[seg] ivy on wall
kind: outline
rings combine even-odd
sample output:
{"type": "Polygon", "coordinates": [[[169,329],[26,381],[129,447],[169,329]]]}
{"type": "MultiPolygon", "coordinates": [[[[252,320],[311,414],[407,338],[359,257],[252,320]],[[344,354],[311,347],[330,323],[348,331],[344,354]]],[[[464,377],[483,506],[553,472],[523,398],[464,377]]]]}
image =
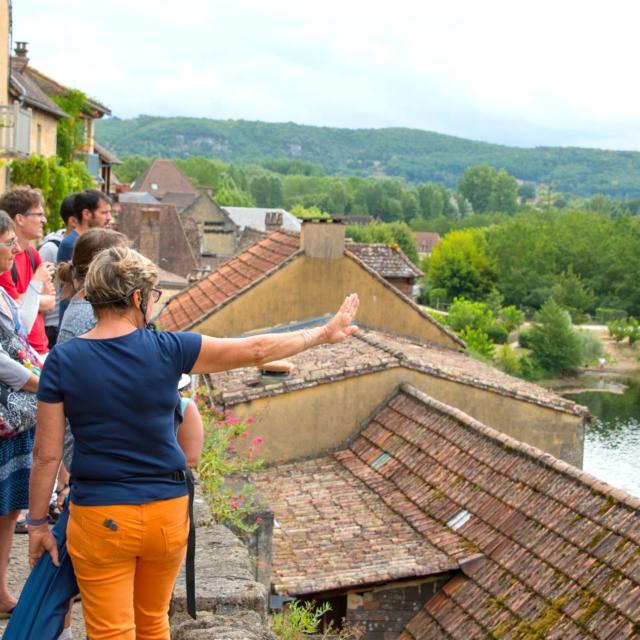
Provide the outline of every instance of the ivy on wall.
{"type": "Polygon", "coordinates": [[[48,217],[45,232],[60,229],[63,225],[59,212],[62,201],[68,194],[96,186],[84,163],[79,161],[64,163],[59,157],[51,157],[47,158],[35,155],[23,160],[17,159],[12,161],[10,167],[11,184],[15,186],[20,185],[28,185],[42,190],[48,217]]]}

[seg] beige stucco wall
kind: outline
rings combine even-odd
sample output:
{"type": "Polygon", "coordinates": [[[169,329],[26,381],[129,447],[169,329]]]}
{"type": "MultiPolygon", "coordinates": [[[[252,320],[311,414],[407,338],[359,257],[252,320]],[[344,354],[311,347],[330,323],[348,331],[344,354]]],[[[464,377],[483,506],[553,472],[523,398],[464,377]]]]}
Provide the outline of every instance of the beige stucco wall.
{"type": "Polygon", "coordinates": [[[32,154],[48,157],[55,156],[57,151],[57,119],[37,110],[32,110],[32,116],[30,146],[32,154]],[[40,126],[40,147],[38,150],[38,126],[40,126]]]}
{"type": "Polygon", "coordinates": [[[319,456],[328,450],[339,448],[354,437],[360,428],[397,389],[401,383],[407,382],[436,399],[461,410],[488,426],[541,449],[578,467],[582,467],[583,451],[583,427],[581,418],[485,390],[441,379],[422,373],[399,367],[394,369],[364,375],[268,398],[263,398],[233,406],[233,411],[240,417],[253,417],[252,435],[261,435],[264,439],[262,454],[268,463],[319,456]]]}
{"type": "Polygon", "coordinates": [[[9,70],[9,48],[8,44],[9,38],[9,15],[8,0],[0,0],[0,104],[5,105],[9,104],[8,90],[9,70]]]}
{"type": "Polygon", "coordinates": [[[347,294],[357,291],[361,301],[357,319],[364,326],[459,348],[457,343],[390,289],[350,258],[344,257],[333,260],[312,258],[303,255],[297,258],[269,278],[260,283],[201,323],[191,329],[196,332],[217,336],[231,336],[295,321],[299,321],[335,312],[347,294]]]}
{"type": "Polygon", "coordinates": [[[202,240],[201,251],[224,256],[232,256],[237,250],[237,233],[235,225],[223,214],[208,196],[202,195],[187,209],[181,213],[181,217],[188,217],[196,221],[202,240]],[[224,231],[220,233],[213,233],[213,228],[207,226],[204,222],[220,222],[225,223],[219,227],[215,227],[215,231],[224,231]]]}

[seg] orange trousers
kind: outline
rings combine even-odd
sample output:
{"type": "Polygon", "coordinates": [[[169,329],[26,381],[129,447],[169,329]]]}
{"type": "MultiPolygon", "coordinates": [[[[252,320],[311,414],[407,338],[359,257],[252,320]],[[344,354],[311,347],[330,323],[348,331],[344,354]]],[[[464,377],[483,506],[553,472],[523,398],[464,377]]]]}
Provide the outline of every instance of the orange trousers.
{"type": "Polygon", "coordinates": [[[186,550],[188,530],[188,496],[140,505],[116,505],[89,507],[70,504],[70,516],[67,533],[67,545],[81,594],[83,611],[89,640],[170,640],[168,612],[172,590],[186,550]]]}

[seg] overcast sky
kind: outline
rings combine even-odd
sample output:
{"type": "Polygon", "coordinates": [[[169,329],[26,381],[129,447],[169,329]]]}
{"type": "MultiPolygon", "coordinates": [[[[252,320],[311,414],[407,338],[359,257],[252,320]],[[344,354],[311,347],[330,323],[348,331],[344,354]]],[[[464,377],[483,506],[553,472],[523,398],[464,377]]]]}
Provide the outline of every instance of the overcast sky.
{"type": "Polygon", "coordinates": [[[411,127],[492,142],[523,146],[558,145],[640,150],[640,83],[638,79],[640,3],[632,0],[583,1],[553,0],[450,0],[336,1],[311,2],[283,0],[101,0],[13,0],[13,41],[28,40],[31,66],[109,105],[114,115],[125,118],[146,114],[258,120],[356,128],[411,127]]]}

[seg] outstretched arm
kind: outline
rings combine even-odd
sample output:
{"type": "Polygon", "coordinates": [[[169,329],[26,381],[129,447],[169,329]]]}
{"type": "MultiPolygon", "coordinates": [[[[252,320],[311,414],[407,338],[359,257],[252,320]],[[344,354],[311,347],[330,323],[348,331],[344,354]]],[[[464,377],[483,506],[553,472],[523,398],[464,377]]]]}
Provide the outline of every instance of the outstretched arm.
{"type": "Polygon", "coordinates": [[[310,347],[325,343],[338,343],[357,331],[357,327],[350,325],[356,315],[359,304],[358,294],[352,294],[346,297],[339,310],[328,323],[322,326],[293,332],[278,334],[268,334],[245,338],[225,339],[203,336],[200,354],[191,372],[196,373],[210,373],[248,366],[258,366],[276,360],[292,356],[310,347]]]}

